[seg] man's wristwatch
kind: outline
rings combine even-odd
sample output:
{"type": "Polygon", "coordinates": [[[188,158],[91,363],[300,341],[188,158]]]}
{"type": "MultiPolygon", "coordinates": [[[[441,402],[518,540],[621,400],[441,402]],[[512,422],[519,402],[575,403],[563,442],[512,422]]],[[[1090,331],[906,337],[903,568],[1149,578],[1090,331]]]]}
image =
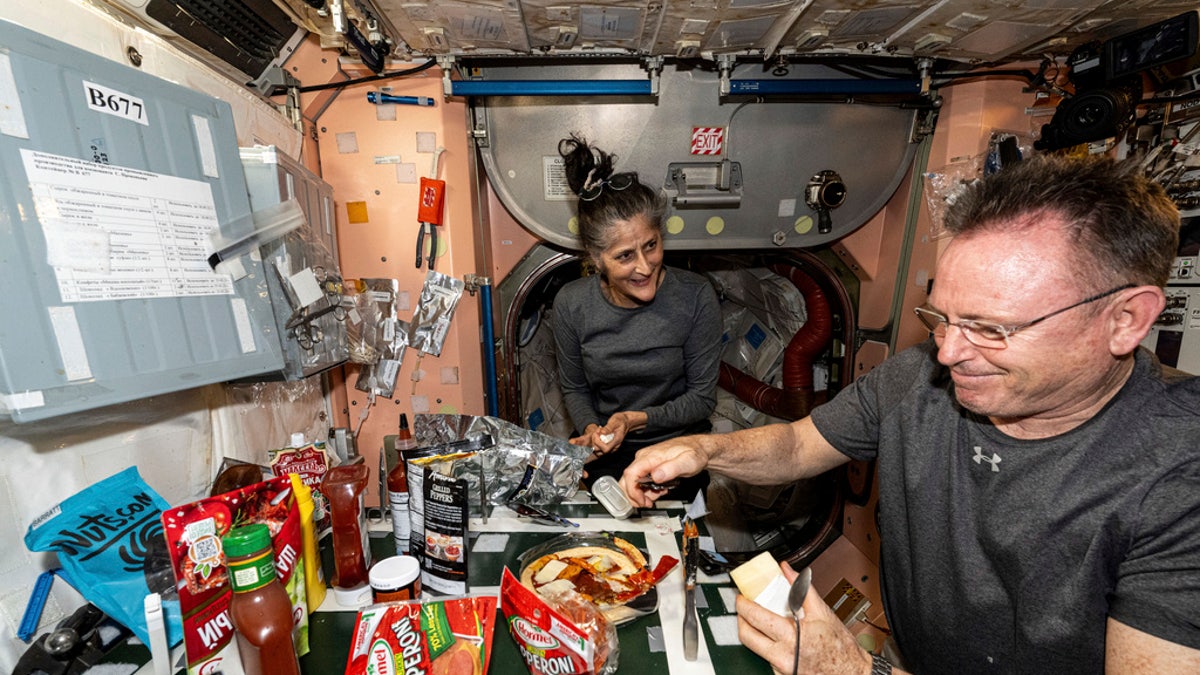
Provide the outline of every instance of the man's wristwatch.
{"type": "Polygon", "coordinates": [[[871,656],[872,660],[871,675],[892,675],[893,671],[893,666],[887,659],[879,655],[872,653],[871,656]]]}

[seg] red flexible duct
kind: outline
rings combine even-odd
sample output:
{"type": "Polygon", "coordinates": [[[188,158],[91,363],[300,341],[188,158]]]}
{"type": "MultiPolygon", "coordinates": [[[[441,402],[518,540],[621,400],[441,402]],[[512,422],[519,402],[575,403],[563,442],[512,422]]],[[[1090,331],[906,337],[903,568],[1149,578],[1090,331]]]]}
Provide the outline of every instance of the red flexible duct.
{"type": "Polygon", "coordinates": [[[723,362],[720,364],[719,385],[759,411],[787,420],[800,419],[809,413],[815,400],[812,366],[815,358],[821,354],[832,338],[832,315],[828,301],[823,292],[813,279],[796,267],[782,264],[774,264],[769,269],[791,281],[804,296],[807,309],[807,321],[795,334],[785,350],[783,364],[783,388],[775,388],[723,362]]]}

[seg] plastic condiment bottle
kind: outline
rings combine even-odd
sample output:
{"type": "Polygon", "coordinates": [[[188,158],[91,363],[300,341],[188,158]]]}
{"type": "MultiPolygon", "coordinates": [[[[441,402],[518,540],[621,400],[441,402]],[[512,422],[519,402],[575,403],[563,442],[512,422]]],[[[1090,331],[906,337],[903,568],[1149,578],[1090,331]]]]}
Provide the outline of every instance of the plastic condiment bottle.
{"type": "Polygon", "coordinates": [[[405,464],[405,452],[414,449],[416,445],[410,430],[406,415],[401,413],[399,419],[399,427],[395,443],[395,447],[399,456],[395,467],[390,470],[387,477],[388,498],[391,511],[396,552],[401,555],[409,551],[411,532],[409,497],[405,464]]]}
{"type": "Polygon", "coordinates": [[[362,463],[332,467],[325,476],[322,485],[322,491],[330,505],[335,568],[332,581],[334,596],[338,603],[344,607],[358,607],[370,603],[371,595],[367,572],[371,560],[368,534],[364,520],[363,501],[369,474],[368,466],[362,463]]]}
{"type": "Polygon", "coordinates": [[[248,675],[300,675],[300,670],[293,641],[292,604],[285,589],[276,577],[270,531],[263,523],[234,528],[222,541],[233,594],[230,603],[230,617],[235,629],[243,668],[248,675]]]}
{"type": "Polygon", "coordinates": [[[310,613],[318,608],[324,600],[327,590],[319,552],[314,519],[314,505],[311,488],[305,485],[300,475],[294,473],[289,475],[300,513],[302,542],[302,552],[304,563],[304,577],[307,607],[310,613]]]}
{"type": "Polygon", "coordinates": [[[398,555],[380,560],[373,565],[369,571],[370,583],[376,603],[410,600],[419,598],[421,590],[420,577],[420,563],[414,556],[398,555]]]}

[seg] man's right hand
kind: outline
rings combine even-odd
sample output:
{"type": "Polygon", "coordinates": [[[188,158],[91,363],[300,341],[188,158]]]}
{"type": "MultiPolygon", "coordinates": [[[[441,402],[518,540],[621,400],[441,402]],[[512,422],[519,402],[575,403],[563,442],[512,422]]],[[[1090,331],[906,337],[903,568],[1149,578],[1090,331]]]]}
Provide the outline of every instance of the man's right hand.
{"type": "Polygon", "coordinates": [[[625,493],[637,507],[650,507],[666,491],[645,488],[647,483],[665,484],[676,479],[696,475],[708,465],[708,455],[701,445],[705,436],[686,436],[670,440],[639,450],[634,460],[625,470],[620,480],[620,484],[625,493]]]}

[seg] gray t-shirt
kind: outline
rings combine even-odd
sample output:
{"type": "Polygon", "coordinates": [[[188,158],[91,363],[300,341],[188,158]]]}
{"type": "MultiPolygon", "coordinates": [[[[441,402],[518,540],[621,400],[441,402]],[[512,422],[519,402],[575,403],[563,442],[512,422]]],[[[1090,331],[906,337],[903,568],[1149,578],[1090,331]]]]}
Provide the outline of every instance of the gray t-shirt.
{"type": "Polygon", "coordinates": [[[908,666],[918,673],[1103,673],[1107,617],[1175,643],[1200,649],[1200,380],[1161,366],[1150,352],[1140,348],[1130,380],[1098,416],[1062,435],[1040,440],[1015,440],[956,404],[948,371],[936,362],[936,348],[931,341],[900,353],[869,373],[811,414],[816,427],[835,448],[855,459],[878,459],[882,586],[887,617],[908,666]]]}
{"type": "Polygon", "coordinates": [[[652,303],[638,308],[615,307],[603,297],[598,276],[585,277],[568,283],[557,294],[553,306],[560,382],[568,411],[577,430],[582,431],[589,423],[603,425],[614,412],[636,410],[647,412],[648,427],[628,437],[632,440],[667,438],[708,417],[714,409],[721,344],[721,317],[714,289],[701,275],[669,267],[652,303]]]}

